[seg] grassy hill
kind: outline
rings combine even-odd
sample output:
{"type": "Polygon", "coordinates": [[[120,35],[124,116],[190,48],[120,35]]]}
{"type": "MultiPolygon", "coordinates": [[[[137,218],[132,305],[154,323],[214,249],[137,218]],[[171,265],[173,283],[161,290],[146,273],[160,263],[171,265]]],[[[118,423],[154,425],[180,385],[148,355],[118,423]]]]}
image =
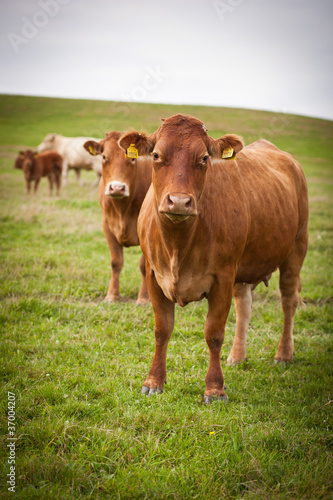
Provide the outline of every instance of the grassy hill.
{"type": "Polygon", "coordinates": [[[0,251],[1,405],[1,498],[11,498],[5,476],[9,473],[8,455],[8,392],[15,393],[16,481],[16,498],[216,499],[221,498],[331,498],[333,493],[332,467],[333,279],[333,150],[333,122],[305,117],[248,110],[194,106],[177,106],[12,96],[0,96],[0,251]],[[138,268],[140,248],[127,248],[121,280],[122,301],[107,306],[103,302],[110,276],[110,259],[102,228],[96,188],[91,188],[94,173],[84,173],[86,186],[78,187],[71,172],[69,186],[63,187],[60,198],[49,198],[46,179],[42,180],[37,196],[26,196],[22,172],[13,169],[15,154],[24,147],[36,147],[48,132],[101,137],[111,129],[143,128],[151,132],[159,126],[160,119],[179,112],[191,114],[204,122],[211,136],[216,138],[225,133],[238,133],[248,144],[261,136],[293,154],[303,166],[308,180],[310,203],[310,244],[302,275],[304,308],[298,310],[295,320],[295,359],[290,365],[274,365],[273,360],[281,334],[282,320],[278,289],[278,275],[274,275],[267,290],[262,284],[257,288],[248,340],[248,361],[236,367],[226,367],[225,362],[232,345],[235,322],[234,306],[230,312],[222,354],[222,365],[228,389],[229,403],[203,406],[204,379],[208,365],[208,351],[202,334],[207,308],[206,300],[176,309],[176,322],[168,353],[168,385],[160,398],[140,397],[140,389],[149,369],[153,350],[153,316],[151,307],[135,307],[140,280],[138,268]]]}

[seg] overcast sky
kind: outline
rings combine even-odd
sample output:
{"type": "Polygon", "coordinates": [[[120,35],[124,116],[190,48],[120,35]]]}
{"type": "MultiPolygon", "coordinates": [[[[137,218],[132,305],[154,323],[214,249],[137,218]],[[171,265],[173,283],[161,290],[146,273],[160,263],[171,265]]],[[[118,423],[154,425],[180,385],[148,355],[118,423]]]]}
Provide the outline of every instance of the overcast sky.
{"type": "Polygon", "coordinates": [[[1,38],[0,43],[0,93],[183,104],[197,104],[271,110],[333,119],[332,62],[333,46],[333,0],[23,0],[1,0],[0,7],[1,38]]]}

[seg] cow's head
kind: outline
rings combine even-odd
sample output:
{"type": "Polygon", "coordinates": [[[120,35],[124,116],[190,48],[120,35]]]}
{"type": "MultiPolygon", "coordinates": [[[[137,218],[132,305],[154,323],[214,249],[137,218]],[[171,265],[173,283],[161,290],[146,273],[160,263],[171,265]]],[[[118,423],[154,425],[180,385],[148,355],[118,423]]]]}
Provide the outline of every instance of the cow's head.
{"type": "Polygon", "coordinates": [[[122,135],[118,143],[125,151],[132,145],[137,149],[139,155],[146,155],[151,154],[153,159],[153,183],[158,211],[172,221],[177,224],[197,215],[198,211],[198,204],[204,188],[207,169],[210,168],[211,159],[233,158],[243,147],[243,141],[236,135],[226,135],[216,140],[208,136],[207,131],[203,123],[197,119],[187,115],[178,114],[164,120],[158,130],[151,135],[141,134],[135,131],[129,131],[122,135]]]}
{"type": "Polygon", "coordinates": [[[22,168],[26,178],[28,179],[33,177],[34,164],[36,159],[38,155],[39,154],[31,150],[26,150],[24,153],[23,157],[22,168]]]}
{"type": "Polygon", "coordinates": [[[108,133],[104,139],[98,142],[91,140],[85,142],[84,147],[92,156],[102,155],[102,178],[104,185],[105,195],[115,199],[128,198],[132,192],[136,173],[136,167],[137,159],[126,157],[123,150],[119,147],[118,143],[121,133],[114,131],[108,133]]]}
{"type": "Polygon", "coordinates": [[[55,149],[56,145],[57,134],[51,133],[50,133],[46,135],[42,142],[37,148],[38,152],[41,152],[55,149]]]}
{"type": "Polygon", "coordinates": [[[15,161],[14,166],[15,169],[22,169],[24,157],[24,152],[22,151],[20,151],[15,161]]]}

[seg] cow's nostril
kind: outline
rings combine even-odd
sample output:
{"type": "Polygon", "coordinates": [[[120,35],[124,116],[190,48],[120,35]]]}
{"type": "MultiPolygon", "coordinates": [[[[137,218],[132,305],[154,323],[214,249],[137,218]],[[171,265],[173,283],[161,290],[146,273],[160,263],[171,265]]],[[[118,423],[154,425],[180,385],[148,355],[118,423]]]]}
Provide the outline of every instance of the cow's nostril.
{"type": "Polygon", "coordinates": [[[187,208],[191,208],[192,203],[192,199],[190,197],[189,201],[186,202],[185,207],[187,208]]]}
{"type": "Polygon", "coordinates": [[[167,199],[167,203],[169,207],[171,207],[175,204],[174,203],[170,196],[168,194],[167,199]]]}

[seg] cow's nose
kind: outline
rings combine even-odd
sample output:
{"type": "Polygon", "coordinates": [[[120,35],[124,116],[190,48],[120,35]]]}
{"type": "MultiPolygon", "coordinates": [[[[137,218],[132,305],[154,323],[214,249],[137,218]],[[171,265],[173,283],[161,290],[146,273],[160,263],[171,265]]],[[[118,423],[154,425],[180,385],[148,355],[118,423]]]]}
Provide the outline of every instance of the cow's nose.
{"type": "Polygon", "coordinates": [[[129,192],[128,187],[126,183],[118,182],[119,181],[114,181],[107,184],[105,192],[105,195],[114,196],[128,196],[129,192]]]}
{"type": "Polygon", "coordinates": [[[170,211],[177,213],[185,213],[191,209],[193,205],[193,198],[189,196],[168,195],[167,198],[167,204],[170,211]]]}

